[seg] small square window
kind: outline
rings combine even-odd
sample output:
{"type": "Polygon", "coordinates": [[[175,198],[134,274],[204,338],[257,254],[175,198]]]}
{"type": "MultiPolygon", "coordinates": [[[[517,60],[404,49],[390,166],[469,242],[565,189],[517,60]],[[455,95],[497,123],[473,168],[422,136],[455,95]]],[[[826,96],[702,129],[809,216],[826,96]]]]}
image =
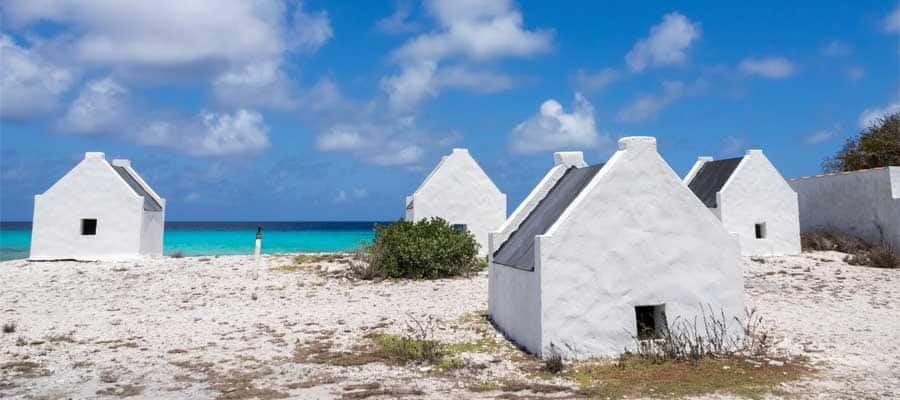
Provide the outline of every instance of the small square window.
{"type": "Polygon", "coordinates": [[[97,227],[97,219],[81,219],[81,235],[96,235],[97,227]]]}
{"type": "Polygon", "coordinates": [[[667,322],[665,314],[665,305],[635,306],[637,336],[639,340],[648,340],[661,338],[664,334],[667,326],[667,322]]]}
{"type": "Polygon", "coordinates": [[[467,225],[465,224],[453,224],[453,229],[454,229],[459,232],[463,232],[463,233],[467,232],[467,225]]]}
{"type": "Polygon", "coordinates": [[[764,223],[759,223],[755,224],[755,235],[756,239],[762,239],[766,238],[766,224],[764,223]]]}

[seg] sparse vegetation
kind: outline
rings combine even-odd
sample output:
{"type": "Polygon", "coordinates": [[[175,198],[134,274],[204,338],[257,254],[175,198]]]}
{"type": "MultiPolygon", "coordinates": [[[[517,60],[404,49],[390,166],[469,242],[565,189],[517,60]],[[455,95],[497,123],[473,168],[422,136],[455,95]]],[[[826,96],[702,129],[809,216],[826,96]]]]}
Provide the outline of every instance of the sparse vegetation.
{"type": "Polygon", "coordinates": [[[900,112],[895,113],[881,118],[872,125],[866,128],[855,138],[848,139],[836,155],[825,160],[822,168],[827,172],[853,171],[863,169],[900,165],[900,112]]]}
{"type": "Polygon", "coordinates": [[[874,246],[859,238],[834,232],[818,231],[801,234],[801,244],[804,251],[818,250],[823,251],[836,251],[848,254],[843,260],[851,265],[869,266],[880,268],[900,268],[900,252],[884,244],[874,246]]]}
{"type": "Polygon", "coordinates": [[[381,278],[432,279],[463,275],[467,275],[479,266],[477,255],[478,245],[471,233],[458,230],[441,218],[434,218],[415,222],[401,220],[386,226],[376,226],[376,234],[373,243],[357,254],[361,261],[369,265],[353,267],[360,278],[368,279],[381,278]]]}
{"type": "Polygon", "coordinates": [[[581,388],[578,394],[585,397],[611,398],[654,397],[678,398],[719,393],[726,393],[748,398],[761,398],[777,389],[780,384],[797,379],[809,373],[810,369],[801,364],[782,359],[777,366],[739,356],[727,358],[706,358],[692,363],[676,361],[654,362],[629,353],[620,358],[618,362],[598,361],[585,362],[569,369],[565,376],[579,383],[581,388]]]}
{"type": "Polygon", "coordinates": [[[183,258],[184,256],[181,250],[176,250],[171,253],[170,252],[170,257],[173,258],[183,258]]]}
{"type": "Polygon", "coordinates": [[[440,342],[433,339],[433,333],[438,321],[430,316],[423,321],[409,315],[405,335],[401,336],[385,335],[386,334],[377,335],[373,338],[380,353],[389,358],[393,358],[405,361],[409,361],[433,363],[441,359],[447,352],[444,345],[440,342]]]}
{"type": "Polygon", "coordinates": [[[563,371],[565,366],[564,361],[561,354],[556,350],[551,342],[551,350],[547,356],[543,360],[544,366],[544,370],[552,374],[557,374],[563,371]]]}

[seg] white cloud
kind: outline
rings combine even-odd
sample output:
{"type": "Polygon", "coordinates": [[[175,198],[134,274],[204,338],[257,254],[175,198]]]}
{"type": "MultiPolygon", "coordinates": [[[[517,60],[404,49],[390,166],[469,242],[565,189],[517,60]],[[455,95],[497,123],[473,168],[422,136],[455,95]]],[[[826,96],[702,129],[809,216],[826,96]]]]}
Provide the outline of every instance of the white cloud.
{"type": "Polygon", "coordinates": [[[136,75],[149,74],[159,77],[178,79],[184,76],[205,76],[212,72],[223,71],[234,66],[280,58],[285,51],[292,50],[313,51],[332,36],[327,15],[322,12],[311,14],[303,12],[301,3],[297,5],[290,24],[284,16],[286,9],[282,2],[275,0],[246,1],[240,0],[207,0],[188,2],[177,0],[162,0],[151,2],[120,2],[116,1],[88,2],[72,0],[40,1],[10,0],[3,9],[4,17],[15,27],[25,27],[43,21],[51,21],[70,27],[72,58],[78,61],[110,67],[136,75]]]}
{"type": "Polygon", "coordinates": [[[244,65],[241,69],[226,72],[218,76],[212,83],[213,93],[218,103],[230,106],[261,106],[275,109],[286,110],[291,109],[297,105],[296,92],[296,85],[280,68],[277,62],[271,61],[263,61],[258,63],[244,65]]]}
{"type": "Polygon", "coordinates": [[[391,60],[402,67],[399,74],[382,78],[381,87],[388,96],[392,111],[405,114],[415,108],[422,99],[437,95],[444,87],[459,87],[481,91],[496,91],[511,87],[510,77],[494,72],[484,71],[460,64],[443,72],[442,63],[455,58],[472,63],[479,63],[503,57],[523,57],[547,51],[552,47],[552,31],[524,29],[522,16],[509,0],[476,1],[472,0],[431,0],[426,3],[426,11],[439,22],[439,30],[416,36],[391,53],[391,60]]]}
{"type": "Polygon", "coordinates": [[[291,34],[289,37],[289,45],[293,48],[308,52],[315,52],[329,40],[333,37],[333,32],[327,12],[323,11],[308,13],[303,10],[302,3],[296,6],[293,17],[293,24],[291,28],[291,34]]]}
{"type": "Polygon", "coordinates": [[[675,101],[681,98],[696,95],[706,90],[708,84],[702,80],[698,80],[691,83],[685,83],[681,81],[667,81],[662,84],[663,88],[662,92],[657,94],[651,94],[642,96],[619,111],[616,118],[620,121],[631,122],[636,122],[645,120],[654,117],[663,109],[675,101]]]}
{"type": "Polygon", "coordinates": [[[825,129],[814,132],[803,139],[806,144],[817,144],[822,143],[831,139],[836,136],[836,131],[832,129],[825,129]]]}
{"type": "Polygon", "coordinates": [[[384,166],[409,166],[418,165],[430,151],[449,146],[460,139],[457,134],[449,134],[436,136],[417,127],[413,117],[404,117],[393,120],[365,121],[366,122],[336,124],[318,135],[317,140],[317,148],[322,151],[342,151],[351,153],[354,157],[370,164],[384,166]]]}
{"type": "Polygon", "coordinates": [[[355,127],[349,126],[335,126],[327,134],[320,135],[317,139],[317,146],[320,150],[327,151],[356,150],[366,145],[366,141],[360,134],[355,127]]]}
{"type": "Polygon", "coordinates": [[[257,153],[269,147],[268,128],[264,123],[262,115],[255,111],[242,109],[229,113],[204,111],[192,117],[187,117],[173,113],[165,115],[152,115],[144,111],[139,112],[128,90],[111,77],[88,82],[57,124],[60,130],[70,133],[86,135],[109,134],[141,145],[164,148],[195,156],[221,156],[257,153]]]}
{"type": "Polygon", "coordinates": [[[438,93],[438,89],[432,80],[435,74],[438,65],[432,61],[424,61],[407,65],[403,67],[399,75],[382,78],[381,87],[389,96],[389,102],[393,110],[400,111],[408,111],[415,107],[425,96],[434,96],[438,93]]]}
{"type": "Polygon", "coordinates": [[[0,92],[2,96],[0,100],[0,118],[16,120],[29,118],[34,115],[51,111],[57,106],[59,96],[69,89],[74,82],[73,73],[64,67],[58,66],[46,60],[32,48],[28,49],[18,46],[9,35],[0,35],[0,83],[0,92]]]}
{"type": "Polygon", "coordinates": [[[442,29],[437,32],[420,35],[393,52],[392,57],[400,61],[417,61],[426,60],[437,61],[451,56],[460,55],[470,58],[482,60],[507,56],[525,56],[549,50],[552,42],[552,32],[543,30],[530,31],[523,28],[523,19],[521,14],[509,0],[431,0],[426,3],[427,11],[437,19],[442,29]]]}
{"type": "Polygon", "coordinates": [[[693,23],[684,16],[676,12],[664,16],[661,23],[651,28],[649,37],[639,40],[625,58],[627,63],[633,71],[639,72],[650,66],[679,65],[686,61],[686,52],[694,40],[698,39],[701,34],[700,23],[693,23]]]}
{"type": "Polygon", "coordinates": [[[60,129],[67,132],[81,134],[96,134],[115,133],[116,130],[127,129],[128,119],[132,118],[129,94],[127,89],[111,78],[106,78],[88,82],[79,95],[71,104],[59,123],[60,129]]]}
{"type": "Polygon", "coordinates": [[[896,113],[900,112],[900,102],[895,102],[882,107],[882,108],[866,109],[862,112],[859,118],[859,128],[865,129],[876,124],[879,120],[896,113]]]}
{"type": "Polygon", "coordinates": [[[573,77],[573,79],[577,87],[584,91],[595,91],[603,89],[620,78],[622,74],[613,68],[606,68],[595,73],[590,73],[582,69],[578,70],[573,77]]]}
{"type": "Polygon", "coordinates": [[[781,57],[755,58],[751,57],[741,61],[737,68],[743,73],[751,75],[757,75],[768,78],[775,79],[781,79],[786,78],[794,74],[796,70],[796,66],[790,61],[785,58],[781,57]]]}
{"type": "Polygon", "coordinates": [[[376,24],[376,28],[383,32],[395,34],[413,32],[419,29],[418,24],[408,21],[408,19],[413,11],[409,1],[402,1],[397,3],[397,6],[393,14],[380,20],[376,24]]]}
{"type": "Polygon", "coordinates": [[[510,143],[512,151],[519,153],[527,153],[568,148],[593,147],[597,145],[600,140],[596,127],[593,107],[582,94],[576,92],[572,112],[566,113],[561,104],[553,99],[546,100],[541,106],[538,114],[517,125],[510,134],[510,143]]]}
{"type": "Polygon", "coordinates": [[[833,57],[840,57],[849,55],[853,53],[852,47],[848,44],[842,41],[838,40],[833,40],[821,50],[822,54],[826,56],[833,57]]]}
{"type": "Polygon", "coordinates": [[[885,31],[889,32],[900,33],[900,6],[898,6],[884,19],[884,27],[885,31]]]}
{"type": "Polygon", "coordinates": [[[198,138],[197,146],[186,149],[189,154],[219,156],[224,155],[256,153],[269,147],[270,143],[267,135],[268,129],[264,124],[262,115],[257,112],[240,109],[232,114],[222,113],[202,113],[200,117],[203,129],[203,135],[198,138]]]}

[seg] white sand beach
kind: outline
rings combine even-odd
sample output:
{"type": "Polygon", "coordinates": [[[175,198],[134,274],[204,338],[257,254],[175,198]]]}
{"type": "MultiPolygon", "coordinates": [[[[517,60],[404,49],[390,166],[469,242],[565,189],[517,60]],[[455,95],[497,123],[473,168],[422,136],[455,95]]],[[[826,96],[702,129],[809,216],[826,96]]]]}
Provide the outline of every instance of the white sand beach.
{"type": "MultiPolygon", "coordinates": [[[[559,379],[543,380],[530,371],[536,361],[511,348],[479,315],[487,309],[487,275],[428,281],[360,281],[347,278],[343,262],[317,262],[296,268],[278,268],[292,263],[293,255],[264,256],[258,267],[250,256],[159,258],[133,262],[63,262],[39,263],[19,260],[0,263],[0,322],[15,324],[15,332],[0,334],[0,397],[15,399],[73,399],[126,397],[134,399],[218,398],[222,399],[445,398],[570,398],[576,395],[574,383],[559,379]],[[402,333],[411,315],[421,320],[439,319],[434,338],[451,343],[495,343],[460,355],[465,366],[448,371],[412,365],[390,365],[364,356],[363,348],[373,333],[402,333]],[[471,390],[472,385],[491,380],[539,382],[559,388],[538,393],[528,390],[471,390]]],[[[900,391],[900,271],[846,265],[840,253],[818,252],[794,256],[744,259],[747,304],[758,309],[775,334],[777,351],[809,358],[817,373],[779,389],[788,398],[895,398],[900,391]]]]}

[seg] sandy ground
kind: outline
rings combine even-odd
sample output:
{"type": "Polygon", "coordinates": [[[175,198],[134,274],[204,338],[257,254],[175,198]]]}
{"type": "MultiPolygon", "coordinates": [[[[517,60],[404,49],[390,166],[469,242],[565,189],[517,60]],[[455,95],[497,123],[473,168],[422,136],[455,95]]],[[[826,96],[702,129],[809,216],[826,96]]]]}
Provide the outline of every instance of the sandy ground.
{"type": "MultiPolygon", "coordinates": [[[[167,258],[130,262],[80,263],[76,262],[32,263],[21,260],[0,263],[0,323],[15,323],[15,332],[0,334],[0,398],[73,399],[127,397],[135,399],[200,398],[243,399],[299,398],[304,399],[358,398],[491,398],[509,393],[469,391],[468,386],[489,380],[529,379],[521,360],[526,360],[477,317],[487,305],[487,276],[483,274],[468,278],[413,282],[354,281],[339,272],[344,264],[323,261],[297,269],[278,269],[292,263],[292,256],[265,256],[259,266],[246,256],[167,258]],[[374,332],[402,333],[410,320],[427,321],[430,317],[438,319],[433,337],[446,342],[496,341],[511,357],[462,353],[466,368],[444,373],[428,367],[390,365],[380,362],[331,362],[323,360],[357,352],[374,332]]],[[[819,252],[790,257],[745,259],[745,282],[748,305],[759,309],[777,340],[777,351],[807,357],[820,371],[814,376],[784,388],[794,398],[896,398],[900,392],[900,271],[847,266],[839,253],[819,252]]]]}

